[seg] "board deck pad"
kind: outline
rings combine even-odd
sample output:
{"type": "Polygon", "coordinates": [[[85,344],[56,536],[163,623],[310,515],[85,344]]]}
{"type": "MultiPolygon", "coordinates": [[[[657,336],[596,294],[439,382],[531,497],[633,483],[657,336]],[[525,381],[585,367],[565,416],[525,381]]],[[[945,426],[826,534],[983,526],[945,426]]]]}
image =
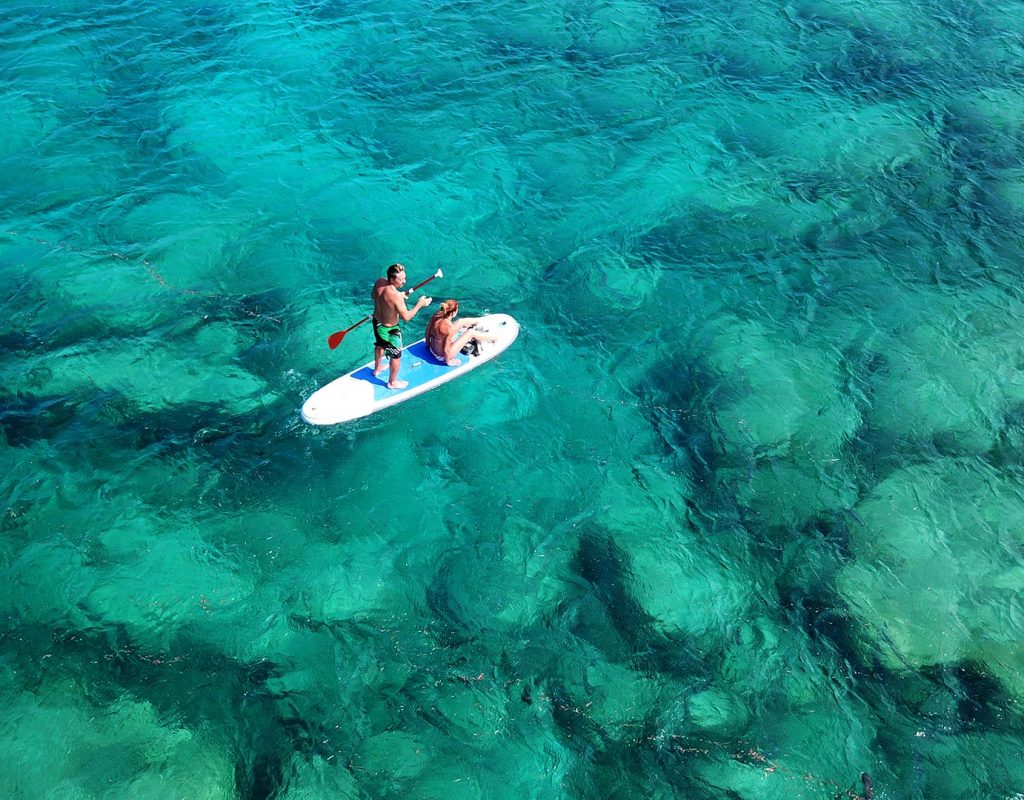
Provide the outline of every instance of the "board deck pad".
{"type": "Polygon", "coordinates": [[[388,359],[384,359],[383,368],[378,376],[373,375],[371,362],[335,380],[316,391],[303,404],[301,416],[308,424],[323,425],[335,424],[363,417],[421,394],[464,374],[496,357],[515,341],[519,332],[519,324],[508,314],[491,314],[481,317],[474,327],[481,332],[497,337],[496,343],[482,343],[479,355],[458,354],[459,365],[449,366],[435,358],[428,348],[424,339],[414,342],[403,349],[399,379],[408,381],[408,386],[402,389],[389,389],[387,385],[388,373],[388,359]]]}

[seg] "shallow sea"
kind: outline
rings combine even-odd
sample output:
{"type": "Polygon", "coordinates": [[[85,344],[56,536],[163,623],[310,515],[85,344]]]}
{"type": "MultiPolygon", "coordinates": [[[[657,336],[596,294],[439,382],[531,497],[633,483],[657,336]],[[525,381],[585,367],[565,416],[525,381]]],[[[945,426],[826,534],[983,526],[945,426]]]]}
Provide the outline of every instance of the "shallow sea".
{"type": "Polygon", "coordinates": [[[556,0],[135,2],[7,0],[0,22],[0,797],[10,800],[416,798],[838,798],[862,793],[861,772],[871,773],[877,798],[1021,798],[1024,794],[1024,17],[1017,0],[908,2],[556,0]],[[370,283],[398,259],[414,283],[443,268],[430,293],[460,299],[465,313],[509,312],[522,323],[521,339],[493,364],[421,398],[350,425],[314,429],[297,412],[314,388],[370,359],[373,341],[364,325],[331,352],[324,339],[365,315],[370,283]]]}

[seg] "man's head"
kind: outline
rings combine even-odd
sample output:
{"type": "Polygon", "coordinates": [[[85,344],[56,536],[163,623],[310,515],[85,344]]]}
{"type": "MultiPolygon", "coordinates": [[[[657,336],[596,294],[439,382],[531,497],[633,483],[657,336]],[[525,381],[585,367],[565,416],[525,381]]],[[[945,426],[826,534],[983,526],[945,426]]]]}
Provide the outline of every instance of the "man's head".
{"type": "Polygon", "coordinates": [[[401,286],[405,280],[405,266],[399,263],[393,263],[387,269],[387,277],[389,282],[396,286],[401,286]]]}

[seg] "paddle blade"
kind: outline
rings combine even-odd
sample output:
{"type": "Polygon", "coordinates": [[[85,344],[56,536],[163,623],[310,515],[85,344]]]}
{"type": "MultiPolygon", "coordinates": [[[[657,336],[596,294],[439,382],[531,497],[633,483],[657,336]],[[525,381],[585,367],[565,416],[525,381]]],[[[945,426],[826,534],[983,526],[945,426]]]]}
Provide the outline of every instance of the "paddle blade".
{"type": "Polygon", "coordinates": [[[333,350],[338,346],[347,333],[371,319],[371,316],[366,316],[355,324],[344,330],[333,333],[328,338],[328,346],[333,350]]]}

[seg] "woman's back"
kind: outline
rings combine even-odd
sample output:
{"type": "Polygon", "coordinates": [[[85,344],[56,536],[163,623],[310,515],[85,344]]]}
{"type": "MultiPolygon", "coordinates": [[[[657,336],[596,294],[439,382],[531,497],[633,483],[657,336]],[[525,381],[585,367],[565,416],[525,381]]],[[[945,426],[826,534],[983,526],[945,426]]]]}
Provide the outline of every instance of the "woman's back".
{"type": "Polygon", "coordinates": [[[443,310],[439,310],[432,317],[428,323],[425,335],[427,342],[428,349],[440,360],[446,360],[445,349],[447,339],[451,331],[451,323],[447,318],[443,316],[443,310]]]}

